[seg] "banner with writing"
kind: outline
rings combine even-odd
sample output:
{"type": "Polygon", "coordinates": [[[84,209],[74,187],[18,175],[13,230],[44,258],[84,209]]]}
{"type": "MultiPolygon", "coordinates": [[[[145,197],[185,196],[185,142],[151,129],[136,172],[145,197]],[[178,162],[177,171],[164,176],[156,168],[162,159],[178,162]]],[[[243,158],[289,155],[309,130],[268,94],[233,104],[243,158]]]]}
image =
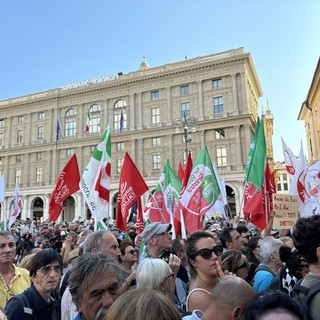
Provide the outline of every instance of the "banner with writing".
{"type": "Polygon", "coordinates": [[[297,220],[298,216],[298,201],[297,196],[294,196],[286,194],[273,194],[273,209],[276,213],[274,218],[273,225],[273,229],[288,229],[292,228],[295,224],[297,220]]]}

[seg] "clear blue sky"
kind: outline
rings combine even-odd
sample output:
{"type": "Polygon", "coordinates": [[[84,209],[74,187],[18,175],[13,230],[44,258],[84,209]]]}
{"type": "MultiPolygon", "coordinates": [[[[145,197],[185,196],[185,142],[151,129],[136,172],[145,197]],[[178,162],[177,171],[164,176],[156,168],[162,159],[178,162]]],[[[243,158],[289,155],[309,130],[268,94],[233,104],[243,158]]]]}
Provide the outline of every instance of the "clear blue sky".
{"type": "Polygon", "coordinates": [[[298,154],[301,139],[305,143],[305,133],[303,121],[297,121],[301,104],[305,99],[311,83],[320,52],[319,34],[320,30],[320,0],[178,0],[147,1],[117,0],[57,0],[53,1],[35,0],[2,0],[0,6],[0,100],[43,91],[65,85],[70,83],[120,72],[126,73],[137,69],[144,55],[152,67],[189,58],[215,53],[243,46],[252,55],[264,94],[260,101],[260,107],[266,107],[268,99],[270,109],[275,116],[273,142],[276,161],[283,161],[281,135],[294,153],[298,154]]]}

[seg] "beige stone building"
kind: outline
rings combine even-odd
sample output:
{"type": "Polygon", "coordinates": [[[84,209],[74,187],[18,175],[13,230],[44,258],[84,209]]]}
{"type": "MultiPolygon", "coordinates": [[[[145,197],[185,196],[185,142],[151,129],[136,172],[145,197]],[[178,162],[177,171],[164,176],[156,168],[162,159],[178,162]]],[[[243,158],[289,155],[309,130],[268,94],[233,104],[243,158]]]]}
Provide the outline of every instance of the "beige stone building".
{"type": "MultiPolygon", "coordinates": [[[[0,173],[4,174],[6,186],[5,200],[1,205],[1,219],[10,214],[15,184],[19,185],[22,210],[22,218],[48,217],[49,198],[59,174],[73,153],[76,153],[81,175],[104,130],[110,123],[112,146],[112,168],[110,206],[110,216],[114,218],[117,202],[119,176],[125,152],[129,153],[145,180],[151,192],[155,187],[161,172],[168,158],[174,170],[178,169],[179,162],[184,162],[186,149],[191,150],[194,159],[203,146],[207,146],[212,160],[217,166],[220,176],[225,179],[230,210],[234,214],[240,211],[244,186],[244,177],[249,147],[251,142],[258,114],[258,100],[263,94],[251,55],[241,47],[220,53],[188,59],[151,68],[145,59],[139,69],[126,74],[119,74],[71,84],[55,89],[0,101],[0,173]],[[176,131],[177,118],[189,119],[187,142],[184,138],[184,130],[176,131]],[[89,133],[85,133],[88,110],[91,114],[89,133]],[[56,133],[58,118],[61,124],[61,130],[57,142],[56,133]],[[120,122],[121,112],[124,120],[122,133],[120,131],[120,122]],[[190,123],[193,116],[196,122],[190,123]]],[[[64,202],[61,219],[88,218],[89,214],[81,193],[78,192],[64,202]]],[[[145,205],[150,195],[146,193],[143,199],[145,205]]]]}
{"type": "Polygon", "coordinates": [[[275,172],[276,192],[282,194],[289,194],[290,186],[290,180],[289,175],[286,169],[285,162],[281,162],[277,161],[274,166],[275,172]]]}
{"type": "Polygon", "coordinates": [[[320,159],[320,58],[319,58],[315,71],[306,99],[302,104],[298,118],[298,120],[303,120],[305,123],[306,134],[307,142],[309,165],[316,162],[320,159]]]}

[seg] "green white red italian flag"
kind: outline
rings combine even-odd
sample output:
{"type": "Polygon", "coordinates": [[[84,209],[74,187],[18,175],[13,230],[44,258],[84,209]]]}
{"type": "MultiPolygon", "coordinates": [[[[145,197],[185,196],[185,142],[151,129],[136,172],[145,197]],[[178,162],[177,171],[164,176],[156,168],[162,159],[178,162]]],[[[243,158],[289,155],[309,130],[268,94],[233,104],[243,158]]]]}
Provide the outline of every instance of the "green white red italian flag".
{"type": "Polygon", "coordinates": [[[94,151],[84,172],[80,181],[80,189],[95,221],[100,221],[109,216],[109,205],[110,185],[111,163],[111,144],[110,129],[108,125],[107,129],[103,134],[101,139],[98,145],[94,151]]]}

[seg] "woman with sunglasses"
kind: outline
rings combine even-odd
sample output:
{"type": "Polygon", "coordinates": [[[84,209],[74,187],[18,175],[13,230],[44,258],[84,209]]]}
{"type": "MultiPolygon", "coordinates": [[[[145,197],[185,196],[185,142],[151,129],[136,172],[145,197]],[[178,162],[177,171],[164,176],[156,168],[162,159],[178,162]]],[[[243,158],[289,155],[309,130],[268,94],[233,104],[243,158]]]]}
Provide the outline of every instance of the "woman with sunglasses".
{"type": "Polygon", "coordinates": [[[121,254],[121,255],[118,260],[119,266],[122,271],[121,273],[122,275],[122,279],[127,288],[136,286],[135,276],[136,278],[136,271],[134,266],[137,261],[137,254],[135,250],[134,245],[130,240],[122,240],[120,245],[119,247],[121,254]]]}
{"type": "MultiPolygon", "coordinates": [[[[198,231],[189,236],[187,240],[187,245],[186,252],[189,265],[190,279],[191,277],[189,292],[186,305],[187,311],[190,312],[196,309],[205,312],[211,300],[211,293],[218,282],[219,276],[222,280],[228,277],[223,272],[220,266],[221,263],[220,258],[223,252],[223,247],[215,242],[214,237],[208,232],[202,231],[198,231]]],[[[230,274],[227,270],[226,273],[230,274]]]]}
{"type": "Polygon", "coordinates": [[[8,320],[22,320],[29,319],[30,314],[32,319],[49,319],[60,320],[60,302],[56,290],[62,275],[63,263],[61,255],[52,248],[48,248],[37,253],[32,260],[30,270],[30,275],[32,283],[31,287],[22,293],[12,298],[8,303],[5,309],[5,313],[8,320]]]}

